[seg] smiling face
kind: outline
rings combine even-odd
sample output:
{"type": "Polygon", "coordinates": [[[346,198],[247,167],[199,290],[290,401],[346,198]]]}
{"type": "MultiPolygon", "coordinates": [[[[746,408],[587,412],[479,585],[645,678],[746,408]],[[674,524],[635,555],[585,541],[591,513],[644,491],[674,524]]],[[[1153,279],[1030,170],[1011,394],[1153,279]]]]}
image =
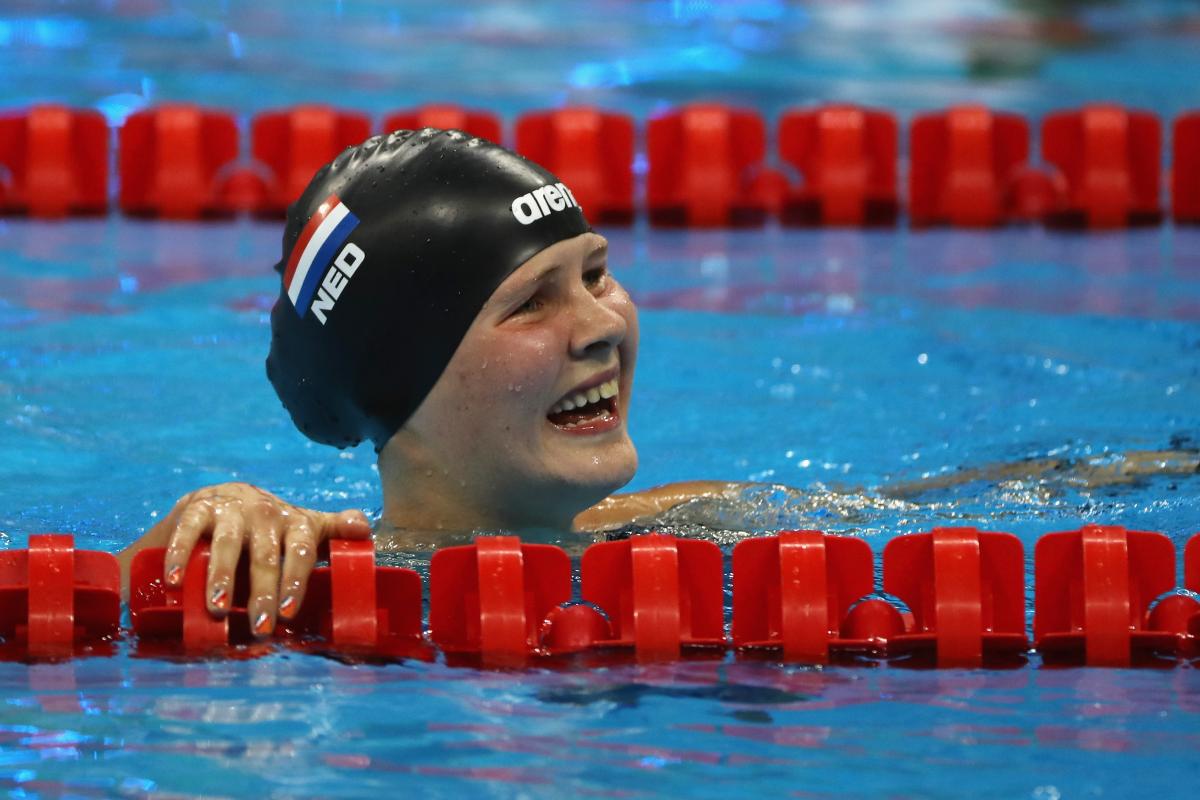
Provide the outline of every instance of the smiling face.
{"type": "MultiPolygon", "coordinates": [[[[423,506],[443,506],[438,527],[462,524],[511,528],[559,526],[631,480],[638,461],[626,424],[638,338],[636,310],[627,293],[607,271],[607,242],[598,234],[586,233],[548,247],[515,270],[494,292],[472,324],[438,382],[408,422],[386,446],[410,467],[392,481],[385,472],[385,517],[389,482],[428,481],[423,506]]],[[[397,486],[394,490],[414,495],[413,486],[397,486]]]]}

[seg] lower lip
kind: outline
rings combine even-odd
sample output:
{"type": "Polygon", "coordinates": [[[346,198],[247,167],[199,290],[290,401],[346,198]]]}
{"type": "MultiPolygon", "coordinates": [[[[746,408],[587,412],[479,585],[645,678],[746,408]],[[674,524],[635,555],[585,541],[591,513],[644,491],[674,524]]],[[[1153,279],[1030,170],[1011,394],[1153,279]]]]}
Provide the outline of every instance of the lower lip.
{"type": "Polygon", "coordinates": [[[591,421],[577,425],[571,428],[565,428],[557,425],[547,420],[549,425],[558,432],[569,435],[585,436],[602,434],[619,428],[621,424],[621,416],[614,410],[605,417],[601,417],[591,421]]]}

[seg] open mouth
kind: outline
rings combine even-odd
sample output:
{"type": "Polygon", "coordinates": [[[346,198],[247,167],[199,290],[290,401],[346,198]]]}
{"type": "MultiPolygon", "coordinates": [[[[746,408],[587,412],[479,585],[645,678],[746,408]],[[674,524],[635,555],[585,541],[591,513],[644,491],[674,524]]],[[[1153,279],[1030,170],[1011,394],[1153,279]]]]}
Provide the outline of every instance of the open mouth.
{"type": "Polygon", "coordinates": [[[574,391],[558,401],[550,410],[547,415],[549,422],[561,430],[581,433],[597,432],[610,429],[619,423],[619,415],[617,409],[619,382],[616,377],[601,384],[582,391],[574,391]]]}

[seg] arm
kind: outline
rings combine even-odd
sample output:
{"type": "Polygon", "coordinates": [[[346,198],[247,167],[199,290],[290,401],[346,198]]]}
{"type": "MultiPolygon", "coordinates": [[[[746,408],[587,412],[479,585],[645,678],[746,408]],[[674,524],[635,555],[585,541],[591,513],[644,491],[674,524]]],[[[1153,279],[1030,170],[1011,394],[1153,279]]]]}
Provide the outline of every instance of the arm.
{"type": "MultiPolygon", "coordinates": [[[[1047,458],[985,465],[882,487],[878,490],[883,497],[910,500],[928,492],[947,489],[975,482],[994,484],[1010,480],[1030,480],[1052,478],[1087,488],[1134,482],[1151,476],[1197,474],[1200,470],[1200,452],[1185,450],[1164,450],[1160,451],[1132,451],[1073,459],[1047,458]]],[[[650,521],[680,504],[699,498],[738,499],[747,489],[762,485],[742,482],[694,481],[668,484],[640,492],[611,496],[575,518],[575,529],[579,531],[599,531],[615,529],[642,520],[650,521]]]]}
{"type": "Polygon", "coordinates": [[[690,481],[667,484],[643,491],[611,496],[575,517],[574,526],[576,531],[598,531],[615,529],[642,520],[654,519],[674,507],[697,498],[708,497],[735,498],[746,487],[753,484],[738,482],[709,481],[690,481]]]}
{"type": "Polygon", "coordinates": [[[245,483],[227,483],[200,489],[181,498],[168,515],[117,556],[122,572],[122,590],[127,599],[129,588],[129,568],[136,553],[150,547],[167,547],[163,579],[167,586],[180,586],[193,548],[202,537],[212,537],[206,591],[208,610],[215,616],[223,616],[229,609],[235,571],[244,549],[250,550],[250,598],[248,610],[255,635],[264,636],[271,634],[277,615],[292,617],[300,607],[320,542],[331,538],[370,539],[371,528],[361,511],[348,510],[333,514],[296,507],[263,490],[245,483]]]}
{"type": "Polygon", "coordinates": [[[1163,450],[1159,451],[1131,451],[1076,458],[1045,458],[987,465],[890,485],[881,488],[880,493],[888,497],[907,499],[929,492],[981,481],[993,484],[1011,480],[1028,480],[1052,478],[1083,488],[1097,488],[1103,486],[1132,483],[1148,477],[1166,475],[1188,475],[1200,472],[1200,452],[1189,450],[1163,450]]]}

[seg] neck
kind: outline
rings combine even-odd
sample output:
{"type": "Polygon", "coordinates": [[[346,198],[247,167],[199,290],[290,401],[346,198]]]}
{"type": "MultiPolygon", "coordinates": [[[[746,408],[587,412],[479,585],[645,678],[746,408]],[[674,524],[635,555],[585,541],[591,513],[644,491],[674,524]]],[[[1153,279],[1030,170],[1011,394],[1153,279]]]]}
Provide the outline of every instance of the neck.
{"type": "Polygon", "coordinates": [[[391,545],[401,549],[424,549],[447,544],[469,543],[474,534],[553,530],[559,533],[573,531],[574,511],[554,514],[549,504],[514,503],[487,487],[473,486],[470,481],[412,450],[397,452],[394,439],[380,454],[378,465],[383,491],[383,508],[376,539],[383,546],[391,545]],[[525,513],[521,506],[536,506],[536,514],[525,513]]]}

